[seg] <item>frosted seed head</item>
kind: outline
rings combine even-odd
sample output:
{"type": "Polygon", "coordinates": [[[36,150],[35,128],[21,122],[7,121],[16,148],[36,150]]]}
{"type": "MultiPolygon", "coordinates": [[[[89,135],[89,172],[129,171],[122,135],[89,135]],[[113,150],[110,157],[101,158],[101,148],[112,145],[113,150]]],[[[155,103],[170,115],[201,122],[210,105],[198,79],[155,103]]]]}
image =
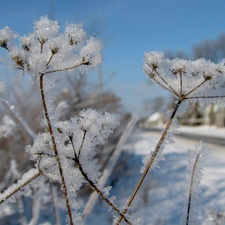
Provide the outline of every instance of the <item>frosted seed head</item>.
{"type": "Polygon", "coordinates": [[[203,59],[199,59],[194,61],[179,59],[165,59],[163,53],[157,52],[149,52],[144,54],[144,63],[143,67],[144,72],[158,84],[164,88],[169,91],[178,99],[189,99],[189,102],[195,101],[194,97],[203,97],[211,102],[210,99],[214,96],[219,96],[224,95],[224,91],[222,87],[224,83],[224,78],[225,72],[224,62],[216,64],[208,60],[203,59]],[[210,96],[208,100],[206,96],[210,96]]]}
{"type": "Polygon", "coordinates": [[[27,55],[26,51],[22,50],[18,49],[20,48],[14,47],[10,52],[9,54],[11,58],[14,63],[15,68],[18,69],[25,70],[23,69],[27,69],[30,67],[27,64],[27,55]]]}
{"type": "Polygon", "coordinates": [[[15,37],[19,37],[18,36],[14,31],[10,30],[8,26],[7,26],[1,30],[0,31],[0,45],[1,47],[6,49],[9,50],[9,45],[12,39],[17,38],[15,37]]]}
{"type": "Polygon", "coordinates": [[[57,21],[55,21],[49,20],[47,16],[43,17],[41,17],[39,21],[35,21],[34,24],[35,33],[40,42],[44,42],[56,36],[58,32],[59,28],[57,21]]]}
{"type": "Polygon", "coordinates": [[[144,56],[144,61],[151,67],[152,71],[154,71],[158,68],[160,63],[164,60],[164,54],[161,52],[146,52],[144,56]]]}
{"type": "Polygon", "coordinates": [[[82,43],[85,38],[86,38],[86,34],[82,28],[82,24],[67,24],[65,31],[67,33],[69,40],[69,44],[71,45],[75,45],[77,46],[82,43]]]}
{"type": "Polygon", "coordinates": [[[96,67],[97,65],[101,63],[101,59],[102,59],[100,52],[102,49],[102,43],[97,40],[94,38],[90,38],[87,42],[87,44],[86,45],[82,47],[80,54],[82,58],[84,64],[87,65],[91,65],[92,67],[96,67]]]}
{"type": "Polygon", "coordinates": [[[33,33],[31,34],[25,35],[20,38],[19,40],[22,48],[26,51],[30,51],[31,43],[32,43],[34,39],[34,35],[33,33]]]}

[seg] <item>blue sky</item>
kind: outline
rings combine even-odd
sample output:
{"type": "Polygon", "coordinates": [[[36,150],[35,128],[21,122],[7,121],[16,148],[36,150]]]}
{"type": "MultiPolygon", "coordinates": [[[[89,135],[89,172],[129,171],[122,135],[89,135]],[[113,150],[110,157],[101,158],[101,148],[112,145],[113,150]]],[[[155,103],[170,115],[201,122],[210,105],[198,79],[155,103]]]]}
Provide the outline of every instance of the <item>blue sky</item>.
{"type": "Polygon", "coordinates": [[[99,37],[104,41],[103,61],[102,68],[105,81],[115,71],[115,75],[105,87],[115,92],[122,98],[125,109],[138,114],[143,114],[143,101],[147,99],[151,99],[164,94],[161,90],[154,86],[148,86],[145,74],[141,71],[142,59],[145,51],[183,50],[189,52],[193,45],[207,38],[212,39],[216,38],[220,33],[225,32],[225,0],[110,0],[50,0],[8,0],[1,4],[0,25],[0,29],[7,25],[21,35],[32,31],[33,21],[38,19],[42,16],[47,15],[57,20],[62,27],[67,22],[83,22],[85,27],[92,32],[90,28],[90,21],[96,21],[97,25],[93,28],[100,31],[99,37]]]}

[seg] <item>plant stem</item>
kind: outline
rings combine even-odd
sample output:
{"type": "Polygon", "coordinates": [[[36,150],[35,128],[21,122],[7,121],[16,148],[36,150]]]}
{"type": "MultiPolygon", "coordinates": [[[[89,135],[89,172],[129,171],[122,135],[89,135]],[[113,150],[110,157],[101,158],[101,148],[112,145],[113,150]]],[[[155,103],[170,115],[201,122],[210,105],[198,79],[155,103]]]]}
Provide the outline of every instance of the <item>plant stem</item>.
{"type": "Polygon", "coordinates": [[[53,53],[52,53],[47,63],[46,64],[46,68],[48,68],[48,66],[50,63],[54,55],[53,53]]]}
{"type": "Polygon", "coordinates": [[[16,111],[12,109],[8,102],[8,101],[3,100],[2,102],[9,112],[13,117],[19,125],[26,133],[29,137],[31,142],[33,142],[35,135],[34,133],[28,125],[19,115],[16,111]]]}
{"type": "MultiPolygon", "coordinates": [[[[169,88],[169,90],[177,96],[179,97],[179,95],[172,87],[163,77],[159,74],[157,70],[155,70],[156,73],[160,78],[169,88]]],[[[161,83],[160,84],[161,86],[161,83]]]]}
{"type": "Polygon", "coordinates": [[[54,225],[55,225],[59,224],[57,222],[57,215],[56,206],[54,192],[53,188],[54,190],[53,184],[50,183],[50,191],[51,197],[52,207],[52,211],[53,215],[54,225]]]}
{"type": "Polygon", "coordinates": [[[197,164],[200,154],[201,153],[198,153],[195,160],[194,165],[191,176],[191,181],[189,189],[189,196],[188,203],[187,216],[186,225],[190,224],[189,223],[190,214],[191,204],[192,194],[192,190],[193,186],[194,178],[195,171],[197,164]]]}
{"type": "Polygon", "coordinates": [[[69,138],[71,142],[75,158],[74,159],[75,163],[78,168],[80,172],[84,178],[95,191],[97,192],[101,199],[105,201],[120,217],[122,217],[127,224],[131,225],[131,222],[121,213],[119,209],[117,209],[115,205],[108,200],[101,191],[88,176],[83,169],[83,168],[76,153],[74,143],[73,145],[73,140],[72,136],[69,136],[69,138]]]}
{"type": "Polygon", "coordinates": [[[201,86],[207,81],[209,80],[205,79],[201,82],[201,83],[191,90],[189,92],[182,97],[185,98],[197,89],[201,86]]]}
{"type": "Polygon", "coordinates": [[[65,71],[69,70],[74,69],[82,65],[84,65],[89,62],[83,62],[82,60],[82,62],[70,67],[58,69],[47,71],[40,75],[43,75],[52,73],[65,71]]]}
{"type": "Polygon", "coordinates": [[[64,178],[62,166],[58,152],[52,127],[48,113],[47,106],[45,99],[45,97],[43,85],[44,74],[40,74],[40,90],[41,98],[45,116],[47,122],[49,134],[50,134],[54,152],[55,154],[55,156],[58,167],[61,180],[61,184],[65,200],[66,204],[69,221],[70,225],[73,225],[72,214],[69,202],[68,193],[65,181],[65,176],[64,178]]]}
{"type": "Polygon", "coordinates": [[[193,96],[189,97],[185,97],[183,100],[194,99],[203,98],[201,99],[210,98],[208,99],[213,98],[224,98],[225,96],[225,95],[220,95],[222,96],[216,95],[218,96],[195,96],[191,97],[193,96]]]}
{"type": "Polygon", "coordinates": [[[183,89],[182,91],[183,87],[181,86],[183,86],[182,73],[181,71],[179,72],[180,76],[180,96],[182,96],[182,95],[183,89]]]}
{"type": "MultiPolygon", "coordinates": [[[[134,189],[130,197],[127,202],[125,207],[122,212],[125,215],[129,207],[134,199],[142,184],[148,172],[152,165],[163,142],[169,129],[172,122],[179,107],[182,101],[183,100],[178,100],[178,101],[173,111],[161,136],[150,159],[149,160],[149,161],[142,175],[134,189]]],[[[123,218],[120,216],[117,221],[115,225],[119,225],[123,218]]]]}
{"type": "Polygon", "coordinates": [[[79,160],[81,152],[84,142],[86,136],[87,130],[84,130],[84,132],[82,140],[80,147],[78,151],[78,156],[77,156],[79,160]]]}
{"type": "MultiPolygon", "coordinates": [[[[2,195],[0,199],[0,204],[2,203],[19,191],[32,181],[38,177],[42,174],[38,169],[34,169],[36,170],[32,172],[32,176],[27,178],[26,180],[22,182],[20,180],[15,186],[14,184],[12,189],[12,187],[10,187],[7,189],[5,191],[2,195]],[[4,194],[5,193],[7,194],[4,194]]],[[[24,175],[28,176],[27,174],[32,170],[29,170],[28,173],[24,173],[24,175]]]]}

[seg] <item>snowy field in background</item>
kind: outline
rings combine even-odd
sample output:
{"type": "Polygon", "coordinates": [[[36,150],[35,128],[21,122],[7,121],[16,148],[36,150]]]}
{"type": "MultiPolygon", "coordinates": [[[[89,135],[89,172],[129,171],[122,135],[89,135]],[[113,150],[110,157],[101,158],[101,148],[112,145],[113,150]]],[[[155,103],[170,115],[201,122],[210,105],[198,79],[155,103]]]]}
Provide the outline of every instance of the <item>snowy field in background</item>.
{"type": "Polygon", "coordinates": [[[223,127],[219,128],[215,126],[210,126],[204,125],[206,126],[181,126],[179,129],[180,132],[187,133],[199,134],[214,137],[219,137],[225,139],[225,128],[223,127]]]}
{"type": "MultiPolygon", "coordinates": [[[[184,194],[188,185],[187,178],[188,180],[187,167],[188,163],[187,152],[188,149],[193,149],[198,142],[183,138],[175,137],[175,144],[167,146],[164,151],[165,161],[161,162],[159,169],[150,172],[132,206],[132,212],[138,211],[137,216],[144,218],[144,225],[174,225],[179,224],[183,215],[184,199],[184,194]]],[[[121,206],[131,193],[140,176],[139,172],[142,165],[141,161],[144,155],[149,154],[150,150],[154,148],[159,138],[159,133],[153,132],[146,132],[137,129],[128,140],[111,180],[113,187],[111,194],[117,196],[116,204],[121,206]]],[[[202,225],[217,224],[211,220],[210,212],[220,213],[225,211],[225,147],[207,144],[210,150],[205,166],[204,176],[202,182],[199,206],[198,211],[202,225]]],[[[99,201],[95,207],[94,211],[88,217],[85,224],[91,224],[95,225],[100,224],[111,224],[112,216],[104,202],[99,201]]],[[[210,133],[216,134],[216,130],[219,137],[225,130],[211,128],[210,133]]],[[[207,132],[208,127],[202,127],[201,130],[207,132]]],[[[183,128],[186,132],[188,132],[187,128],[183,128]]],[[[225,222],[217,223],[218,224],[225,224],[225,222]]],[[[190,132],[194,132],[193,128],[190,132]]],[[[197,133],[199,133],[199,127],[197,133]]]]}

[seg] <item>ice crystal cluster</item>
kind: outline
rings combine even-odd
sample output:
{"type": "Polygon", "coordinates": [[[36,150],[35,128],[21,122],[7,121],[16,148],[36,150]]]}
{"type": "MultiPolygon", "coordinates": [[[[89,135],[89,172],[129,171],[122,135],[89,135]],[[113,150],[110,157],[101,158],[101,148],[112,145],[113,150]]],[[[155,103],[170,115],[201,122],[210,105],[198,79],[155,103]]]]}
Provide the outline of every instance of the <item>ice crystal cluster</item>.
{"type": "MultiPolygon", "coordinates": [[[[75,159],[78,159],[80,163],[86,169],[84,169],[87,174],[94,182],[98,181],[98,178],[100,174],[98,171],[99,167],[96,160],[93,160],[94,155],[96,146],[100,144],[104,144],[104,142],[113,131],[117,127],[119,123],[119,119],[117,115],[106,113],[99,113],[92,109],[88,109],[80,112],[80,116],[71,118],[70,121],[65,121],[61,122],[59,121],[54,125],[55,129],[55,136],[60,157],[63,159],[66,166],[71,168],[66,171],[70,174],[70,171],[77,170],[75,163],[75,159]]],[[[56,159],[55,158],[50,136],[49,133],[40,133],[36,138],[33,145],[27,147],[27,151],[31,154],[33,160],[37,161],[39,169],[48,177],[51,173],[51,178],[57,181],[59,178],[56,159]]],[[[74,183],[74,176],[70,176],[71,183],[74,183]]]]}
{"type": "Polygon", "coordinates": [[[87,35],[83,30],[81,25],[71,24],[67,24],[64,32],[59,34],[59,26],[57,21],[52,21],[45,17],[41,17],[40,20],[34,22],[34,32],[20,37],[17,34],[6,27],[0,31],[0,46],[7,50],[15,68],[20,69],[29,74],[35,76],[42,74],[65,71],[75,73],[72,69],[81,66],[80,69],[87,70],[87,69],[96,67],[101,61],[101,56],[100,52],[102,48],[102,44],[94,38],[87,35]],[[19,41],[19,46],[14,44],[16,37],[19,41]]]}
{"type": "Polygon", "coordinates": [[[165,145],[173,143],[172,137],[174,133],[177,133],[177,117],[186,112],[189,103],[194,103],[200,100],[199,102],[200,106],[204,107],[212,103],[216,103],[225,107],[224,99],[225,95],[225,71],[224,60],[217,64],[205,59],[200,59],[193,61],[176,58],[171,60],[164,57],[163,52],[146,52],[144,56],[144,62],[142,67],[144,71],[150,79],[171,93],[175,98],[175,108],[169,120],[168,125],[163,135],[164,136],[158,146],[150,155],[143,159],[144,167],[140,170],[143,171],[151,158],[154,158],[151,169],[157,168],[159,161],[164,159],[162,153],[165,145]]]}
{"type": "Polygon", "coordinates": [[[199,197],[200,191],[200,187],[201,181],[203,177],[204,166],[208,153],[208,149],[200,142],[201,143],[197,144],[194,150],[188,150],[188,175],[189,173],[188,184],[189,184],[184,197],[185,197],[184,202],[189,204],[185,204],[184,211],[185,218],[182,218],[182,222],[183,224],[187,224],[186,220],[187,222],[188,220],[188,224],[196,224],[199,218],[198,217],[198,202],[200,201],[199,197]]]}
{"type": "Polygon", "coordinates": [[[218,64],[216,64],[208,60],[203,59],[199,59],[194,61],[189,60],[185,60],[176,58],[171,60],[164,57],[164,54],[161,52],[146,52],[144,56],[144,60],[143,69],[150,79],[157,83],[165,89],[171,92],[176,99],[183,100],[188,99],[189,101],[193,101],[199,98],[208,98],[208,102],[210,102],[210,98],[217,97],[218,102],[221,100],[217,96],[225,95],[225,91],[223,87],[224,83],[224,76],[225,72],[224,61],[218,64]]]}
{"type": "Polygon", "coordinates": [[[8,116],[6,114],[2,119],[2,121],[0,125],[0,138],[9,136],[13,134],[14,129],[16,126],[15,122],[8,116]]]}
{"type": "MultiPolygon", "coordinates": [[[[36,135],[32,144],[26,148],[31,157],[36,163],[36,167],[24,174],[21,180],[0,195],[0,204],[21,190],[33,183],[34,180],[41,180],[40,177],[44,178],[48,180],[61,183],[62,188],[67,208],[69,224],[82,224],[82,219],[79,211],[79,205],[76,201],[76,193],[85,182],[90,185],[103,197],[107,195],[110,188],[103,187],[98,183],[100,175],[98,161],[94,159],[96,147],[103,144],[108,137],[119,124],[119,119],[118,115],[106,113],[99,113],[92,109],[85,109],[81,111],[79,116],[75,116],[68,121],[59,121],[61,110],[65,108],[65,104],[55,107],[54,103],[56,96],[54,88],[57,74],[57,78],[62,77],[62,73],[70,73],[75,74],[75,69],[79,69],[82,73],[96,67],[101,61],[101,54],[102,44],[94,38],[87,35],[80,24],[67,24],[63,33],[59,33],[59,26],[57,22],[50,20],[46,17],[41,17],[40,20],[34,22],[34,32],[20,37],[17,34],[6,27],[0,31],[0,46],[6,50],[15,69],[22,70],[24,74],[28,74],[33,80],[37,80],[39,83],[40,94],[44,113],[44,122],[47,131],[36,135]],[[20,41],[16,44],[16,38],[20,41]]],[[[7,89],[4,82],[0,80],[0,98],[4,101],[7,94],[7,89]]]]}

